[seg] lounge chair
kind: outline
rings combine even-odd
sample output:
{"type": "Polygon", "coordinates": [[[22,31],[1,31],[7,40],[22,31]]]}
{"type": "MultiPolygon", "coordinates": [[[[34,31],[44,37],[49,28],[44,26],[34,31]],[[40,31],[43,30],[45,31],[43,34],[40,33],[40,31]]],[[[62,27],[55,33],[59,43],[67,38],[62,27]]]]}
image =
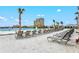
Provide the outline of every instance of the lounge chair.
{"type": "Polygon", "coordinates": [[[53,28],[51,28],[50,31],[51,32],[55,31],[55,29],[53,28]]]}
{"type": "Polygon", "coordinates": [[[38,34],[41,34],[42,33],[41,30],[38,30],[38,34]]]}
{"type": "Polygon", "coordinates": [[[34,29],[33,34],[36,34],[37,31],[35,30],[34,29]]]}
{"type": "Polygon", "coordinates": [[[34,33],[32,34],[36,36],[41,34],[42,33],[41,30],[36,30],[32,31],[34,33]]]}
{"type": "Polygon", "coordinates": [[[65,42],[66,45],[69,40],[70,42],[70,38],[74,31],[74,29],[72,29],[67,33],[66,34],[61,40],[62,42],[63,39],[66,40],[66,44],[65,42]]]}
{"type": "Polygon", "coordinates": [[[66,40],[66,44],[65,42],[66,45],[69,40],[70,42],[70,39],[68,39],[72,36],[71,35],[74,31],[74,29],[69,30],[71,31],[66,31],[58,35],[56,35],[48,37],[47,38],[48,41],[56,41],[60,40],[60,42],[64,40],[66,40]],[[49,40],[50,39],[52,40],[49,40]]]}
{"type": "Polygon", "coordinates": [[[69,31],[63,31],[65,32],[57,33],[55,35],[47,37],[47,39],[48,41],[52,41],[60,39],[64,37],[64,35],[69,31]],[[51,40],[49,40],[49,39],[50,39],[51,40]]]}
{"type": "Polygon", "coordinates": [[[32,36],[30,35],[31,31],[26,31],[25,33],[25,37],[27,37],[32,36]]]}
{"type": "Polygon", "coordinates": [[[32,32],[32,36],[38,35],[36,33],[36,30],[33,30],[32,32]]]}
{"type": "Polygon", "coordinates": [[[44,30],[44,33],[48,33],[48,30],[44,30]]]}
{"type": "Polygon", "coordinates": [[[17,39],[20,38],[18,39],[22,38],[23,38],[23,31],[20,31],[16,32],[16,34],[15,38],[17,39]]]}
{"type": "Polygon", "coordinates": [[[44,32],[44,29],[41,29],[41,34],[45,33],[44,32]]]}

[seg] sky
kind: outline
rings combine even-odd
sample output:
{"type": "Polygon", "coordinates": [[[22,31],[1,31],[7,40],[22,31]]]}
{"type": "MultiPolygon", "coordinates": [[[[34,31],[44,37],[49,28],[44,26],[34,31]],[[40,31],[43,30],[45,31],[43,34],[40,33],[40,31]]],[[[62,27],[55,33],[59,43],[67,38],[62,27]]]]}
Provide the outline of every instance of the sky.
{"type": "Polygon", "coordinates": [[[25,10],[22,15],[22,25],[26,25],[27,26],[35,24],[34,23],[34,19],[35,21],[37,17],[38,18],[43,17],[44,19],[45,25],[49,25],[47,26],[53,25],[53,19],[58,22],[59,22],[63,21],[64,25],[71,24],[76,24],[76,22],[75,17],[76,17],[75,13],[77,10],[77,6],[0,6],[0,26],[7,26],[18,25],[18,17],[19,13],[18,12],[18,8],[24,8],[25,10]]]}

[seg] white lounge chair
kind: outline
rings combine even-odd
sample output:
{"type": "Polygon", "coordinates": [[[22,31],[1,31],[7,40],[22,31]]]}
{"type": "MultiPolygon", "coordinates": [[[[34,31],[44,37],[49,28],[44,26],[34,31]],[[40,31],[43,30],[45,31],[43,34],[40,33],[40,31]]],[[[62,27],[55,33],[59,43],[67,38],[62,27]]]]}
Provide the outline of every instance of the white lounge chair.
{"type": "Polygon", "coordinates": [[[64,36],[68,31],[63,31],[65,32],[57,33],[55,35],[47,37],[47,40],[50,41],[58,40],[63,38],[64,36]]]}
{"type": "Polygon", "coordinates": [[[66,31],[62,33],[60,33],[62,34],[58,36],[58,35],[51,36],[47,37],[48,42],[49,41],[58,41],[56,42],[60,41],[60,42],[64,40],[67,42],[65,43],[66,45],[68,41],[70,41],[71,34],[74,32],[74,29],[69,30],[71,31],[66,31]],[[50,39],[51,40],[49,40],[49,39],[50,39]]]}
{"type": "Polygon", "coordinates": [[[23,38],[23,31],[18,31],[17,33],[16,31],[15,38],[18,39],[23,38]]]}

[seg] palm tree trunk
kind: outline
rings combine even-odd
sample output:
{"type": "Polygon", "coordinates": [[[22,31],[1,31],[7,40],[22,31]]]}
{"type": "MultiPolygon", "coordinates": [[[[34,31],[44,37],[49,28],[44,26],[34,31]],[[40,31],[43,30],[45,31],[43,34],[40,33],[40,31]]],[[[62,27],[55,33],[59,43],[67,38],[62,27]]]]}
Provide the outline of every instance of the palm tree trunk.
{"type": "Polygon", "coordinates": [[[62,23],[62,25],[62,30],[64,27],[62,23]]]}
{"type": "Polygon", "coordinates": [[[54,30],[55,28],[55,21],[54,23],[54,30]]]}
{"type": "Polygon", "coordinates": [[[21,31],[21,14],[19,14],[19,31],[21,31]]]}

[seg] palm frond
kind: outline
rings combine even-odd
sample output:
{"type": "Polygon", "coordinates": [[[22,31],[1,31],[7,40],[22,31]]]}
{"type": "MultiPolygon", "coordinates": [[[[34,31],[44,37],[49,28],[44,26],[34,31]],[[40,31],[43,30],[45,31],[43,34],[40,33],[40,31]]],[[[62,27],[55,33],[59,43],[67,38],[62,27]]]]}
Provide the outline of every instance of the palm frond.
{"type": "Polygon", "coordinates": [[[21,12],[21,8],[18,8],[18,12],[21,12]]]}

